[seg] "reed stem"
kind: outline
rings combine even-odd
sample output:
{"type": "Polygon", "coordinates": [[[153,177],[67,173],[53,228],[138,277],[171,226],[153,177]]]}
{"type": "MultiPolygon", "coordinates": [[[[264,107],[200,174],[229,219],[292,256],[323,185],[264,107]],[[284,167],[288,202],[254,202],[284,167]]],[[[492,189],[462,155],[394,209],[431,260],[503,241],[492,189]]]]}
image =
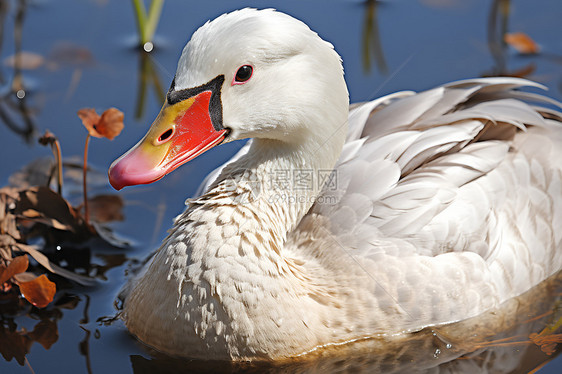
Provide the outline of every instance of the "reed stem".
{"type": "Polygon", "coordinates": [[[90,224],[89,223],[89,211],[87,193],[87,162],[89,142],[91,137],[89,133],[88,134],[86,138],[84,150],[84,155],[83,160],[84,158],[83,171],[83,186],[84,208],[84,217],[86,225],[90,224]]]}
{"type": "Polygon", "coordinates": [[[133,0],[133,4],[135,12],[140,42],[141,47],[148,42],[152,42],[153,37],[157,27],[163,6],[164,0],[153,0],[151,1],[148,13],[147,12],[143,0],[133,0]]]}

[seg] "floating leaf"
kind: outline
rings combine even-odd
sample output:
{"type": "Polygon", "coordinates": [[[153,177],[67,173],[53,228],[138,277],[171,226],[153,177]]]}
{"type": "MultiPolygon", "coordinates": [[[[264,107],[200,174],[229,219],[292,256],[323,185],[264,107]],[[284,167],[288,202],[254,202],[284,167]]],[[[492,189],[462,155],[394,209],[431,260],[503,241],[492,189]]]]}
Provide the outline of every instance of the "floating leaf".
{"type": "Polygon", "coordinates": [[[94,221],[92,224],[100,238],[109,244],[117,248],[125,248],[131,245],[130,240],[121,237],[107,226],[100,224],[94,221]]]}
{"type": "Polygon", "coordinates": [[[22,51],[20,52],[8,57],[4,61],[4,65],[13,68],[18,68],[24,70],[34,70],[40,67],[44,64],[45,60],[42,56],[36,53],[27,51],[22,51]]]}
{"type": "Polygon", "coordinates": [[[37,223],[41,223],[59,230],[67,230],[72,231],[72,226],[62,224],[58,220],[47,217],[45,217],[39,212],[32,209],[28,209],[22,213],[20,217],[22,217],[30,219],[37,223]]]}
{"type": "Polygon", "coordinates": [[[117,195],[98,195],[89,200],[90,212],[92,220],[100,223],[104,223],[118,221],[122,221],[124,217],[122,212],[124,205],[122,198],[117,195]]]}
{"type": "Polygon", "coordinates": [[[53,263],[42,253],[36,249],[31,246],[23,244],[18,243],[16,247],[21,251],[25,252],[32,256],[36,261],[52,273],[57,274],[85,286],[90,286],[95,284],[97,282],[95,280],[89,277],[81,275],[75,273],[58,266],[53,263]]]}
{"type": "Polygon", "coordinates": [[[27,255],[26,255],[16,257],[10,262],[8,266],[4,269],[0,268],[0,285],[6,282],[10,279],[15,275],[23,272],[28,269],[29,261],[27,255]]]}
{"type": "Polygon", "coordinates": [[[39,308],[43,308],[47,306],[53,299],[56,292],[56,285],[52,282],[44,274],[31,281],[19,283],[19,287],[22,294],[29,302],[39,308]]]}
{"type": "Polygon", "coordinates": [[[519,53],[524,54],[535,54],[539,52],[539,48],[535,41],[530,38],[527,34],[520,32],[514,33],[506,33],[504,36],[504,41],[511,46],[516,49],[519,53]]]}
{"type": "Polygon", "coordinates": [[[30,219],[47,225],[60,230],[80,231],[81,225],[81,221],[77,212],[68,203],[63,197],[46,187],[42,186],[37,186],[21,191],[19,197],[14,213],[20,217],[30,219]]]}

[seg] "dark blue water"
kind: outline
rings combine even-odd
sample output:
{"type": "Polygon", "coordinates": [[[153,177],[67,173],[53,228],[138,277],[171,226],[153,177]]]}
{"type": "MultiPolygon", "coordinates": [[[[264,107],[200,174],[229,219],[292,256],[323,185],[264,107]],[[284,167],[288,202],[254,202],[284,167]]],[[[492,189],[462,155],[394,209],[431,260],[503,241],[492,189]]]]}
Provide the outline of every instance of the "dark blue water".
{"type": "MultiPolygon", "coordinates": [[[[64,157],[81,156],[86,133],[75,112],[82,107],[94,107],[100,111],[113,106],[125,112],[125,131],[112,142],[102,139],[91,140],[89,157],[91,164],[103,170],[142,136],[161,107],[161,95],[169,88],[180,52],[192,33],[204,22],[225,12],[245,6],[274,7],[299,18],[333,44],[343,59],[352,102],[363,101],[402,89],[422,90],[449,81],[486,75],[527,73],[527,77],[547,85],[552,97],[562,100],[562,1],[511,1],[509,13],[493,22],[493,1],[455,0],[384,1],[374,5],[354,0],[274,1],[188,1],[170,0],[165,3],[155,39],[156,49],[148,55],[136,49],[136,28],[132,2],[120,0],[3,1],[0,23],[2,32],[0,51],[0,100],[15,123],[23,127],[27,117],[32,123],[31,142],[0,123],[0,183],[6,184],[9,176],[36,158],[52,154],[48,149],[37,145],[35,138],[49,128],[60,140],[64,157]],[[22,103],[11,90],[16,71],[4,61],[17,49],[17,37],[21,31],[21,50],[38,54],[43,59],[37,68],[23,70],[25,115],[16,108],[22,103]],[[523,56],[501,45],[491,28],[500,29],[503,21],[508,31],[523,31],[539,43],[542,52],[535,56],[523,56]]],[[[105,326],[95,321],[99,318],[116,314],[113,302],[133,258],[139,260],[157,247],[173,217],[182,211],[184,199],[192,195],[205,175],[232,155],[242,144],[227,144],[205,154],[153,185],[126,189],[121,195],[125,201],[125,220],[114,225],[114,230],[135,241],[131,249],[92,248],[92,263],[109,268],[95,288],[72,287],[64,291],[60,307],[49,307],[46,312],[11,315],[1,310],[4,323],[17,324],[16,331],[33,330],[41,319],[55,323],[58,339],[47,349],[37,342],[32,344],[23,367],[14,359],[7,361],[0,358],[0,373],[38,373],[81,372],[110,373],[171,372],[178,368],[153,359],[151,354],[127,334],[121,323],[105,326]]],[[[562,361],[558,358],[541,369],[540,373],[562,372],[562,361]]],[[[205,365],[186,363],[185,368],[203,372],[205,365]]],[[[104,181],[98,191],[112,191],[104,181]]],[[[14,344],[3,336],[4,344],[14,344]]],[[[212,369],[226,370],[220,365],[212,369]]]]}

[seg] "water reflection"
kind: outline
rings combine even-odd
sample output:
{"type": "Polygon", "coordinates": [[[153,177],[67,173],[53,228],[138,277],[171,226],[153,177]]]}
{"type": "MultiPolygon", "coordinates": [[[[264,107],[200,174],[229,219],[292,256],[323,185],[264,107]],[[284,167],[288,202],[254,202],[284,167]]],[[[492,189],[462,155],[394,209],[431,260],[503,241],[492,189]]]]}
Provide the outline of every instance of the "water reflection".
{"type": "Polygon", "coordinates": [[[67,67],[72,69],[71,79],[66,90],[65,99],[67,102],[74,95],[82,78],[84,69],[94,66],[95,62],[94,56],[88,48],[66,41],[58,41],[49,54],[47,61],[47,67],[51,70],[67,67]]]}
{"type": "MultiPolygon", "coordinates": [[[[63,319],[65,310],[74,310],[81,304],[83,309],[81,318],[77,321],[80,327],[84,332],[84,337],[78,344],[80,354],[84,356],[87,370],[91,373],[91,368],[89,342],[92,335],[99,338],[99,332],[96,328],[93,332],[84,326],[90,324],[90,308],[91,296],[86,293],[78,295],[72,292],[76,286],[60,278],[57,284],[59,290],[54,300],[47,308],[41,309],[32,306],[15,292],[0,293],[0,353],[6,361],[16,360],[20,365],[26,364],[26,356],[30,353],[33,343],[38,342],[46,351],[58,342],[59,336],[58,322],[63,319]],[[28,327],[31,321],[37,321],[32,328],[28,327]]],[[[95,254],[96,262],[102,261],[98,264],[89,264],[90,274],[98,279],[107,279],[106,272],[125,263],[128,259],[122,254],[95,254]]],[[[89,292],[92,290],[86,287],[85,292],[89,292]]]]}
{"type": "Polygon", "coordinates": [[[133,0],[133,8],[134,8],[138,34],[139,38],[139,45],[145,52],[151,52],[154,46],[153,43],[153,38],[160,18],[164,0],[151,0],[148,11],[147,11],[143,0],[133,0]]]}
{"type": "MultiPolygon", "coordinates": [[[[14,32],[15,57],[14,64],[14,75],[10,84],[6,84],[4,76],[0,72],[0,81],[3,85],[2,92],[0,95],[0,119],[10,130],[19,135],[27,142],[31,142],[36,132],[36,127],[31,116],[33,110],[28,106],[27,101],[29,96],[23,80],[21,51],[23,26],[27,5],[27,0],[20,0],[17,4],[15,15],[14,32]]],[[[9,4],[6,0],[0,3],[0,15],[1,31],[0,40],[3,40],[5,19],[9,8],[9,4]]],[[[0,44],[1,50],[2,44],[0,44]]]]}
{"type": "Polygon", "coordinates": [[[16,360],[22,366],[26,361],[26,356],[30,351],[32,344],[36,342],[43,346],[44,350],[48,350],[58,341],[59,335],[57,322],[62,319],[64,315],[63,310],[71,310],[76,308],[80,301],[78,296],[69,294],[63,295],[59,295],[53,306],[46,309],[38,309],[33,307],[28,303],[24,301],[17,295],[13,293],[0,294],[0,352],[6,361],[16,360]],[[23,316],[30,320],[36,320],[37,322],[31,331],[23,327],[18,327],[18,318],[23,316]]]}
{"type": "Polygon", "coordinates": [[[382,46],[378,24],[377,10],[382,4],[376,0],[367,0],[365,4],[365,18],[362,36],[362,40],[363,54],[362,53],[363,68],[366,73],[370,72],[372,63],[371,58],[374,58],[377,69],[382,74],[388,74],[388,68],[382,46]]]}
{"type": "Polygon", "coordinates": [[[148,94],[148,90],[151,86],[156,97],[159,103],[164,102],[166,89],[164,90],[157,71],[155,68],[155,62],[151,54],[140,49],[138,52],[140,69],[138,71],[138,85],[135,115],[135,119],[139,120],[143,118],[147,107],[146,102],[146,98],[148,94]]]}
{"type": "Polygon", "coordinates": [[[508,25],[510,9],[510,0],[493,0],[488,20],[488,47],[495,62],[495,66],[490,75],[501,75],[506,73],[506,53],[507,45],[504,40],[504,36],[508,31],[508,25]]]}
{"type": "Polygon", "coordinates": [[[506,41],[506,36],[509,32],[509,19],[511,11],[511,0],[492,0],[488,21],[487,37],[488,41],[488,48],[495,63],[494,67],[490,71],[483,74],[485,76],[512,76],[524,78],[533,74],[536,70],[536,64],[533,60],[525,66],[513,71],[508,70],[507,63],[509,50],[506,41]]]}
{"type": "MultiPolygon", "coordinates": [[[[537,65],[534,60],[529,62],[525,65],[514,70],[509,69],[508,64],[508,59],[510,51],[508,37],[515,35],[510,34],[509,23],[512,5],[510,0],[493,0],[491,4],[490,13],[489,13],[487,30],[488,48],[495,63],[494,67],[489,71],[484,73],[483,76],[510,76],[523,78],[532,76],[537,71],[537,65]]],[[[560,60],[560,56],[551,56],[541,53],[541,56],[554,60],[560,60]]],[[[535,52],[527,52],[523,54],[538,56],[539,54],[535,52]]],[[[529,37],[529,43],[535,43],[529,37]]],[[[520,34],[520,36],[528,37],[524,34],[520,34]]],[[[512,45],[517,46],[513,41],[512,45]]]]}
{"type": "MultiPolygon", "coordinates": [[[[4,26],[6,23],[6,16],[8,13],[9,9],[9,5],[7,1],[0,1],[0,50],[1,52],[4,42],[4,26]]],[[[3,71],[0,68],[0,84],[4,85],[3,84],[7,81],[4,77],[3,71]]]]}

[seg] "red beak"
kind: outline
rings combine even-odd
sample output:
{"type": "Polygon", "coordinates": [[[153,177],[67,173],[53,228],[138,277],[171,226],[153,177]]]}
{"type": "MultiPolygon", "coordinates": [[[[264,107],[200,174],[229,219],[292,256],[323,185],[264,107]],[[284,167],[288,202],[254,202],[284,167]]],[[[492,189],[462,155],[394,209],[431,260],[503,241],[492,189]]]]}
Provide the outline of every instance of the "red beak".
{"type": "Polygon", "coordinates": [[[151,183],[160,179],[176,168],[222,142],[227,134],[227,130],[222,128],[222,124],[213,124],[211,117],[211,111],[217,111],[216,105],[210,105],[217,100],[220,111],[220,95],[216,98],[212,89],[202,90],[198,93],[183,100],[184,93],[190,94],[190,90],[174,92],[175,96],[168,95],[168,100],[161,110],[145,137],[129,151],[113,162],[109,170],[109,181],[114,188],[119,190],[127,186],[151,183]],[[178,96],[183,99],[178,100],[178,96]]]}

